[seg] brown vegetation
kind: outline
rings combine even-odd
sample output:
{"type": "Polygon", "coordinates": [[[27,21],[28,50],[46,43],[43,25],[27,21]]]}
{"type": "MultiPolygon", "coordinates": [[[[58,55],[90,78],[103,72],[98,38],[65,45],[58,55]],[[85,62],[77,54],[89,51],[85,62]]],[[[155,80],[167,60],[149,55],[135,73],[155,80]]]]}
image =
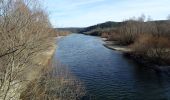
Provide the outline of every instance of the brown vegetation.
{"type": "Polygon", "coordinates": [[[2,0],[0,6],[1,15],[0,18],[0,41],[1,39],[0,46],[0,78],[1,78],[0,85],[0,95],[1,99],[6,100],[13,99],[17,99],[18,95],[19,95],[18,92],[21,92],[24,88],[25,87],[21,84],[25,84],[30,80],[26,78],[25,74],[31,69],[34,64],[33,62],[34,58],[40,54],[44,50],[52,45],[49,40],[48,36],[50,32],[50,27],[51,27],[46,14],[40,8],[36,6],[37,4],[30,1],[31,2],[19,0],[13,1],[15,0],[2,0]],[[30,8],[28,7],[28,3],[32,3],[32,7],[30,8]]]}
{"type": "Polygon", "coordinates": [[[68,31],[58,31],[57,34],[59,36],[65,36],[71,33],[68,31]]]}
{"type": "Polygon", "coordinates": [[[80,81],[79,81],[71,75],[67,69],[62,65],[58,63],[57,64],[51,63],[52,64],[53,64],[51,68],[53,69],[47,69],[41,71],[43,71],[41,77],[30,82],[26,89],[21,95],[21,99],[24,100],[80,100],[84,95],[85,97],[85,90],[80,81]]]}
{"type": "Polygon", "coordinates": [[[170,28],[170,24],[169,20],[163,21],[150,21],[150,20],[145,22],[145,18],[146,17],[142,16],[136,19],[131,19],[123,22],[121,26],[116,29],[118,30],[107,32],[107,34],[103,32],[103,36],[108,38],[108,40],[115,41],[117,44],[126,46],[130,46],[135,56],[139,56],[150,61],[151,62],[156,64],[165,65],[169,64],[170,60],[170,28]]]}
{"type": "MultiPolygon", "coordinates": [[[[48,16],[41,8],[37,1],[33,0],[34,1],[28,0],[1,0],[0,3],[0,100],[19,100],[21,92],[27,91],[31,100],[36,100],[38,99],[33,97],[37,96],[40,100],[46,100],[42,94],[42,93],[46,93],[44,89],[50,89],[50,91],[55,88],[55,82],[60,81],[53,76],[46,74],[50,72],[43,71],[41,70],[45,69],[47,62],[48,64],[48,59],[52,56],[52,52],[49,56],[48,54],[51,48],[53,53],[55,49],[54,44],[54,37],[50,37],[55,33],[49,21],[48,16]],[[29,89],[32,89],[31,94],[29,94],[28,86],[30,86],[29,89]],[[49,82],[44,84],[39,83],[49,82]],[[52,83],[54,85],[48,85],[52,83]],[[48,86],[44,88],[44,85],[48,86]],[[36,88],[37,92],[32,90],[35,90],[36,88]]],[[[50,94],[50,98],[51,97],[57,92],[50,94]]],[[[21,99],[22,98],[25,100],[25,96],[22,95],[21,99]]],[[[66,92],[63,88],[62,92],[66,92]]],[[[64,88],[67,88],[67,85],[65,85],[64,88]]],[[[52,100],[55,98],[51,98],[52,100]]],[[[46,96],[49,95],[45,94],[46,96]]]]}
{"type": "Polygon", "coordinates": [[[166,37],[162,37],[164,36],[159,37],[151,35],[143,35],[139,37],[139,38],[131,47],[133,50],[135,55],[142,56],[144,58],[148,58],[148,60],[150,60],[156,64],[159,64],[164,65],[169,64],[170,58],[170,40],[166,37]]]}

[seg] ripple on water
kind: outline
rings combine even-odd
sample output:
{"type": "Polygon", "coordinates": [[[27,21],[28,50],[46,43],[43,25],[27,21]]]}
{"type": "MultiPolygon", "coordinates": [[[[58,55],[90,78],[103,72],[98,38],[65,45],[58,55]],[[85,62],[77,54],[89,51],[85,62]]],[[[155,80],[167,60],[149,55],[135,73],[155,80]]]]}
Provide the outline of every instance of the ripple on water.
{"type": "Polygon", "coordinates": [[[69,68],[72,72],[74,74],[80,79],[83,81],[87,89],[88,93],[96,98],[95,100],[170,100],[170,78],[164,75],[161,75],[161,76],[157,74],[153,71],[149,69],[142,67],[139,66],[132,61],[129,60],[123,57],[121,53],[110,50],[104,47],[102,41],[99,37],[87,36],[79,34],[72,34],[60,40],[58,43],[57,53],[56,58],[60,60],[63,64],[68,65],[69,68]]]}

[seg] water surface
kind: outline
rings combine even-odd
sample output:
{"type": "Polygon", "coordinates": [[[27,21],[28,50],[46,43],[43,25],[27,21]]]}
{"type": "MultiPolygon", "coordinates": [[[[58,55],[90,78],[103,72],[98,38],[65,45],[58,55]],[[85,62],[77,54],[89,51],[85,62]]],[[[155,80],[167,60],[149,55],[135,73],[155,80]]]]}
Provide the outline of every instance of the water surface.
{"type": "Polygon", "coordinates": [[[103,41],[98,37],[88,36],[80,34],[72,34],[63,38],[58,41],[58,45],[56,53],[56,58],[63,64],[68,66],[71,72],[83,82],[86,88],[89,95],[96,98],[92,98],[95,100],[170,100],[170,78],[167,76],[163,74],[161,75],[157,73],[150,69],[140,66],[136,64],[132,61],[122,56],[122,53],[108,49],[103,46],[103,41]]]}

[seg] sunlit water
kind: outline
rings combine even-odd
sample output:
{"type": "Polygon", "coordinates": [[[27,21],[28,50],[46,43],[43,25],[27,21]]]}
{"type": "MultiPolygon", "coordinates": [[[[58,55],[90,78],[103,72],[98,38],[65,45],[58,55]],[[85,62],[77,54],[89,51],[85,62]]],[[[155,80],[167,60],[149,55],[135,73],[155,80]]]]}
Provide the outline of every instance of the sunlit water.
{"type": "Polygon", "coordinates": [[[83,82],[86,88],[89,95],[92,96],[92,100],[148,100],[170,100],[170,78],[167,76],[163,74],[161,75],[157,73],[150,69],[145,68],[141,66],[139,66],[132,61],[127,59],[128,58],[123,57],[122,53],[108,49],[103,46],[103,41],[98,37],[88,36],[80,34],[72,34],[63,38],[58,41],[58,45],[56,53],[56,58],[63,64],[68,66],[71,72],[83,82]]]}

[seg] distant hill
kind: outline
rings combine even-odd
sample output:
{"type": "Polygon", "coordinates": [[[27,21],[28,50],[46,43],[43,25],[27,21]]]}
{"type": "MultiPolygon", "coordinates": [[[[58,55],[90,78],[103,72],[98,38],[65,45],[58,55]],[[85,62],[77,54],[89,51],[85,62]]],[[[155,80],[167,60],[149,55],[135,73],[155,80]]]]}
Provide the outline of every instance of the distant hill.
{"type": "MultiPolygon", "coordinates": [[[[75,27],[71,28],[57,28],[58,30],[63,31],[68,31],[74,33],[80,33],[90,35],[99,36],[103,33],[102,32],[110,31],[108,30],[113,30],[121,26],[122,25],[126,24],[126,20],[125,22],[119,22],[110,21],[106,22],[95,25],[83,28],[75,28],[77,27],[73,28],[75,27]]],[[[164,20],[157,20],[155,21],[148,21],[151,22],[155,22],[156,24],[160,24],[165,23],[170,21],[164,20]]],[[[146,23],[148,23],[147,21],[146,23]]]]}
{"type": "Polygon", "coordinates": [[[109,22],[102,23],[95,25],[83,28],[72,27],[70,28],[57,28],[57,30],[62,31],[68,31],[74,33],[81,33],[85,34],[92,33],[90,32],[97,30],[95,31],[100,30],[101,30],[109,28],[114,28],[120,26],[121,22],[115,22],[107,21],[109,22]]]}
{"type": "MultiPolygon", "coordinates": [[[[108,21],[108,22],[98,24],[93,26],[87,27],[81,30],[79,33],[87,34],[87,35],[102,36],[100,35],[104,32],[107,32],[112,31],[123,25],[124,25],[129,21],[119,22],[108,21]]],[[[144,23],[148,23],[153,22],[158,25],[169,23],[170,23],[170,21],[168,20],[156,20],[154,21],[149,21],[144,23]]]]}
{"type": "Polygon", "coordinates": [[[100,36],[102,34],[100,33],[106,30],[113,29],[118,27],[123,23],[121,22],[115,22],[109,21],[107,22],[98,24],[93,26],[87,27],[81,30],[79,33],[88,34],[96,36],[100,36]]]}
{"type": "Polygon", "coordinates": [[[72,27],[74,28],[57,28],[57,30],[62,31],[68,31],[72,33],[78,33],[84,29],[85,28],[78,28],[74,27],[76,28],[72,27]]]}
{"type": "Polygon", "coordinates": [[[117,27],[121,25],[121,22],[115,22],[107,21],[109,22],[102,23],[92,26],[84,28],[85,29],[81,31],[84,32],[90,31],[96,29],[102,29],[109,28],[113,28],[117,27]]]}

